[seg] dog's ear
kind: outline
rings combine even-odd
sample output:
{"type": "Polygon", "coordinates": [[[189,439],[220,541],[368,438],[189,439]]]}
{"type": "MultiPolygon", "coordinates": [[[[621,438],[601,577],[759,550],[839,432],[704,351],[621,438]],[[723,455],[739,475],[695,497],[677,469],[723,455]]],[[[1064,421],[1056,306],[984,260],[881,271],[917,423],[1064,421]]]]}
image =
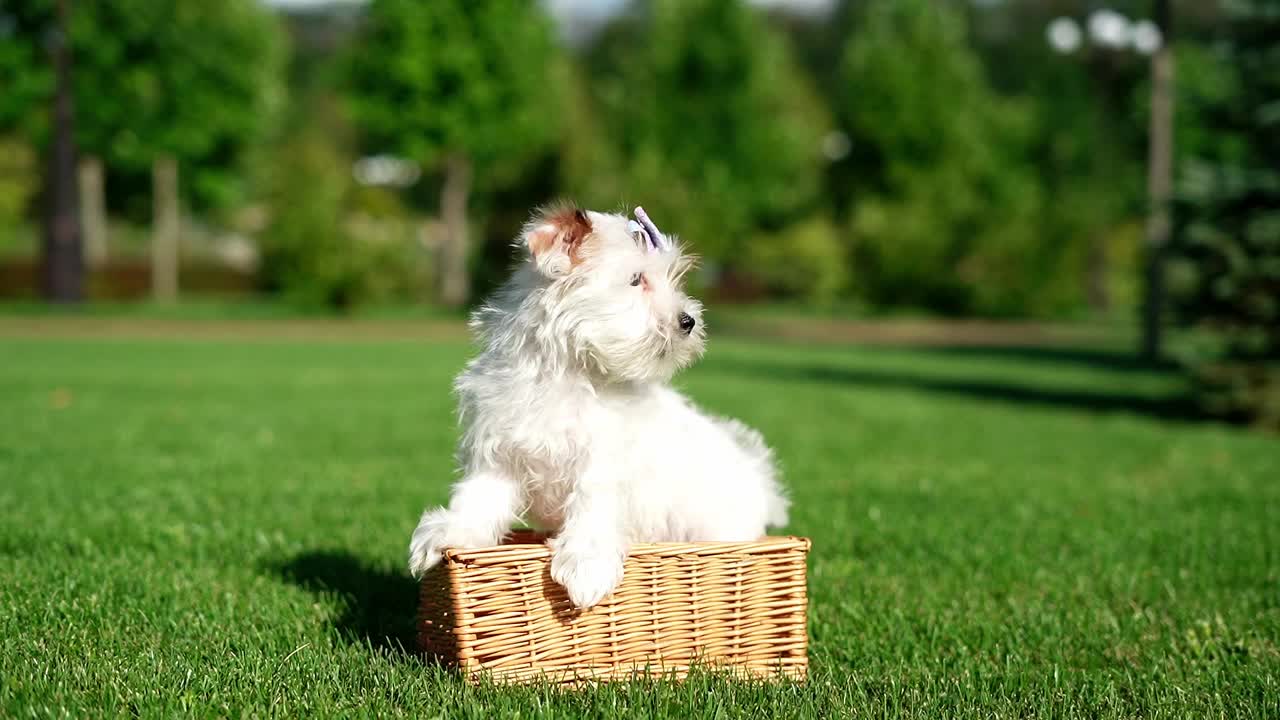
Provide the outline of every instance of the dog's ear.
{"type": "Polygon", "coordinates": [[[580,249],[592,231],[592,224],[587,212],[570,205],[561,204],[541,210],[526,225],[522,233],[523,244],[527,247],[534,265],[544,274],[550,277],[560,277],[566,275],[580,260],[580,249]]]}

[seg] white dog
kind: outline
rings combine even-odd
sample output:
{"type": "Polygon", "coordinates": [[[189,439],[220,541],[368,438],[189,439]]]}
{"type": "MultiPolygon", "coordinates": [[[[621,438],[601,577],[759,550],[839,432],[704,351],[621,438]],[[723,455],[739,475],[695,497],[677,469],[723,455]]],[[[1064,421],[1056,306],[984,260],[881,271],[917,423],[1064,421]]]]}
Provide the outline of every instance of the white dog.
{"type": "Polygon", "coordinates": [[[529,254],[511,279],[471,321],[484,348],[456,380],[463,430],[458,459],[464,477],[454,486],[449,507],[425,511],[411,540],[408,567],[417,577],[438,562],[445,547],[479,547],[497,545],[518,519],[553,533],[551,574],[578,608],[596,605],[619,584],[629,543],[671,541],[751,541],[763,535],[767,525],[785,525],[787,504],[776,481],[771,453],[758,433],[735,421],[707,416],[667,384],[673,374],[699,357],[705,344],[700,304],[683,293],[680,282],[692,261],[637,208],[636,219],[560,206],[541,212],[523,229],[521,242],[529,254]]]}

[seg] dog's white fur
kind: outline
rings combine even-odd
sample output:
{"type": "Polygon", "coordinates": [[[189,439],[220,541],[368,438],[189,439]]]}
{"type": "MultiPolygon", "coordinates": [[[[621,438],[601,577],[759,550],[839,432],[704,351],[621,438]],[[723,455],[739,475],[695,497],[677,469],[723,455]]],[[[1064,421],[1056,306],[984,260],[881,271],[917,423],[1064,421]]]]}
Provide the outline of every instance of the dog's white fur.
{"type": "Polygon", "coordinates": [[[767,525],[785,525],[787,503],[779,488],[770,451],[759,434],[735,420],[707,416],[667,384],[673,373],[700,357],[705,340],[700,304],[683,293],[680,280],[691,263],[670,238],[670,249],[651,250],[626,216],[559,208],[543,211],[525,227],[520,242],[530,251],[510,281],[472,319],[483,350],[456,379],[463,431],[458,460],[464,475],[454,487],[448,508],[426,510],[411,540],[408,567],[417,577],[438,562],[445,547],[479,547],[497,544],[518,519],[553,533],[551,573],[577,607],[593,607],[618,586],[629,543],[669,541],[750,541],[764,534],[767,525]],[[680,326],[681,312],[697,323],[687,334],[680,326]]]}

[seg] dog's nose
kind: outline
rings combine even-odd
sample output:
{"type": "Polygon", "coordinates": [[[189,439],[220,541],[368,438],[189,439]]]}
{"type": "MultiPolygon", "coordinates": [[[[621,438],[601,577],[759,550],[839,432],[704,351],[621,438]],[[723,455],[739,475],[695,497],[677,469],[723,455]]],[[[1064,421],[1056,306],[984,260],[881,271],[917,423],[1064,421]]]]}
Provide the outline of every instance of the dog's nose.
{"type": "Polygon", "coordinates": [[[680,328],[685,334],[689,334],[692,331],[696,324],[695,319],[687,313],[681,312],[678,317],[678,323],[680,328]]]}

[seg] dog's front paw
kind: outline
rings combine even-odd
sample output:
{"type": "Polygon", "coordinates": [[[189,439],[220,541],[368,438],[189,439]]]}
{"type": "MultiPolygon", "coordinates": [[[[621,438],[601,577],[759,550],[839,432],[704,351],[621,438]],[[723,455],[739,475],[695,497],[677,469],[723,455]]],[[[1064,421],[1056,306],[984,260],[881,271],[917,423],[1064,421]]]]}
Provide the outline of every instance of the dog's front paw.
{"type": "Polygon", "coordinates": [[[439,511],[425,513],[413,534],[409,550],[408,568],[415,578],[420,578],[441,560],[444,548],[448,546],[446,539],[446,522],[444,514],[439,511]]]}
{"type": "Polygon", "coordinates": [[[623,562],[617,553],[561,549],[553,553],[551,565],[551,577],[565,588],[572,604],[579,608],[589,608],[599,603],[619,585],[623,574],[623,562]]]}
{"type": "Polygon", "coordinates": [[[438,563],[442,557],[442,546],[429,537],[415,533],[410,546],[408,567],[414,578],[421,578],[427,571],[438,563]]]}

